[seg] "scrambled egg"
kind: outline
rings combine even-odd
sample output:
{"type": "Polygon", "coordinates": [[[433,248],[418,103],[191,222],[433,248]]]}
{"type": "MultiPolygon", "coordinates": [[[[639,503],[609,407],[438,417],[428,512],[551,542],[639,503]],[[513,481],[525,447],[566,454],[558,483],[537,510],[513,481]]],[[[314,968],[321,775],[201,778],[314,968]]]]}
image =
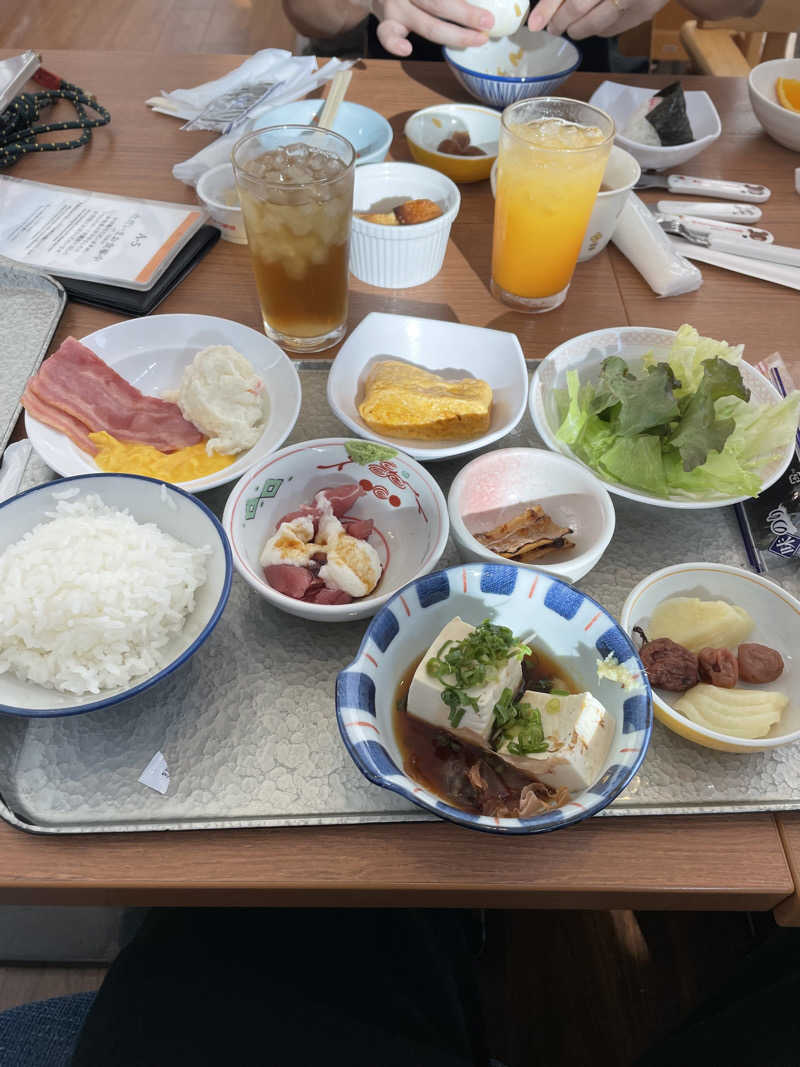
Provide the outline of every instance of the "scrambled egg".
{"type": "Polygon", "coordinates": [[[135,474],[152,477],[169,483],[186,482],[220,471],[234,462],[235,456],[208,455],[205,442],[183,448],[171,453],[164,453],[147,444],[129,443],[119,441],[104,431],[89,434],[89,438],[99,449],[94,459],[99,468],[107,472],[135,474]]]}
{"type": "Polygon", "coordinates": [[[403,437],[429,440],[470,438],[486,433],[489,428],[493,389],[483,380],[468,378],[456,380],[447,379],[416,366],[396,360],[384,360],[373,365],[366,379],[364,399],[357,408],[369,429],[389,437],[403,437]]]}
{"type": "Polygon", "coordinates": [[[229,345],[211,345],[198,352],[189,366],[185,369],[176,400],[184,417],[191,422],[208,438],[205,447],[209,455],[216,452],[228,455],[239,453],[252,447],[260,437],[265,417],[264,385],[247,359],[229,345]]]}

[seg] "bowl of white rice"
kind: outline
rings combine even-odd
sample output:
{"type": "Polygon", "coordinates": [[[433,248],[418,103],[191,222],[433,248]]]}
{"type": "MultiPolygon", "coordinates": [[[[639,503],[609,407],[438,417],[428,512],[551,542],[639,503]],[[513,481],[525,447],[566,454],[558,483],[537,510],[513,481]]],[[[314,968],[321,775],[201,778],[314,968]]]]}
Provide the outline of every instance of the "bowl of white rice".
{"type": "Polygon", "coordinates": [[[230,592],[232,569],[231,551],[219,521],[204,503],[182,490],[150,478],[121,474],[95,474],[67,478],[42,485],[0,503],[0,713],[37,717],[72,715],[114,705],[152,686],[183,664],[208,638],[222,614],[230,592]]]}

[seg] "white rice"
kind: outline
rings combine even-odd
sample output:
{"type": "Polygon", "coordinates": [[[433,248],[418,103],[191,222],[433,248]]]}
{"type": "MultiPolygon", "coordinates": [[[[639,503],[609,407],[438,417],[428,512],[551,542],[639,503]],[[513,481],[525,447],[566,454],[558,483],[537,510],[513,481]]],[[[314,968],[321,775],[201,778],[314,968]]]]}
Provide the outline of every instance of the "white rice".
{"type": "Polygon", "coordinates": [[[94,494],[75,501],[59,500],[53,513],[0,555],[0,672],[11,671],[23,680],[77,695],[127,687],[132,680],[149,674],[163,665],[161,650],[180,632],[195,604],[195,593],[206,580],[206,561],[211,547],[196,548],[181,542],[152,523],[140,524],[127,512],[108,507],[94,494]]]}

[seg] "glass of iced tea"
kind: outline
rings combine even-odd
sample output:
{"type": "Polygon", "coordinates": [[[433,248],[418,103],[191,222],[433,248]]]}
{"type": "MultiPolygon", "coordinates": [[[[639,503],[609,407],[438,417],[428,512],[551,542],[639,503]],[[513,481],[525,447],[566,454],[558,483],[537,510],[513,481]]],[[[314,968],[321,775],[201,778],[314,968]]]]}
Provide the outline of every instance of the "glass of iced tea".
{"type": "Polygon", "coordinates": [[[356,152],[348,140],[330,131],[311,126],[285,125],[266,128],[244,136],[233,149],[233,165],[256,281],[265,333],[280,345],[294,352],[315,352],[331,347],[345,335],[348,306],[348,260],[353,198],[353,181],[356,152]]]}
{"type": "Polygon", "coordinates": [[[576,100],[549,97],[520,100],[503,111],[498,159],[492,259],[492,293],[500,300],[523,312],[544,312],[559,306],[565,299],[614,138],[614,122],[604,111],[576,100]]]}

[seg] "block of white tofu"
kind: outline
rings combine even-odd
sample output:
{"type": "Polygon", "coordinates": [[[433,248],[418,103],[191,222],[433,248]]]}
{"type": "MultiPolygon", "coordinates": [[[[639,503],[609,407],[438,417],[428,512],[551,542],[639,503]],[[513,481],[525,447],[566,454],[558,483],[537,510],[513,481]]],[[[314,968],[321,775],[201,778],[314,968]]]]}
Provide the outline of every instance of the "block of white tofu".
{"type": "Polygon", "coordinates": [[[545,739],[549,746],[548,751],[521,756],[508,753],[508,741],[498,751],[498,755],[519,770],[555,788],[565,787],[574,795],[593,785],[600,777],[614,733],[614,723],[603,705],[589,692],[562,696],[526,691],[520,702],[530,704],[540,710],[545,739]]]}
{"type": "Polygon", "coordinates": [[[449,720],[450,709],[441,697],[444,687],[440,681],[427,672],[427,664],[431,658],[436,656],[447,641],[459,642],[476,629],[456,616],[442,630],[434,640],[416,670],[409,689],[407,704],[408,713],[433,725],[457,733],[468,730],[486,743],[493,725],[493,709],[505,689],[510,688],[515,695],[522,685],[522,670],[520,661],[511,658],[499,671],[497,678],[480,686],[467,689],[466,693],[477,701],[478,711],[469,705],[455,731],[449,720]]]}

